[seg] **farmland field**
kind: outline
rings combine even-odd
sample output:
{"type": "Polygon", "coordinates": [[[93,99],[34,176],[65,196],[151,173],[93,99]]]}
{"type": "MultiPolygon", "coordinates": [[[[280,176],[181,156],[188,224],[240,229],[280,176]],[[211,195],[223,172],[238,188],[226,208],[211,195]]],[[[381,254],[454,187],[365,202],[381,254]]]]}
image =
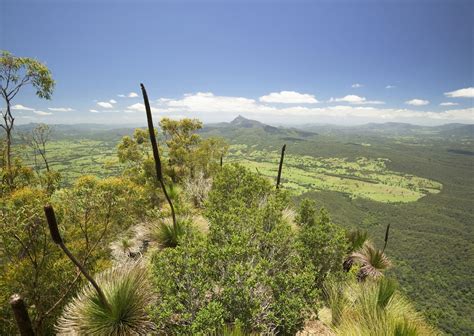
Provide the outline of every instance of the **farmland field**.
{"type": "MultiPolygon", "coordinates": [[[[440,192],[442,187],[440,183],[412,175],[394,172],[387,169],[386,163],[390,159],[378,158],[374,159],[363,157],[352,160],[345,158],[329,158],[319,157],[315,158],[307,155],[298,156],[289,154],[285,158],[285,171],[283,183],[285,188],[289,189],[298,195],[311,191],[322,190],[335,191],[347,194],[352,198],[360,197],[382,202],[413,202],[426,195],[440,192]]],[[[265,176],[272,177],[276,176],[280,154],[275,151],[266,151],[253,150],[245,145],[234,145],[230,147],[229,160],[238,162],[257,171],[265,176]]]]}

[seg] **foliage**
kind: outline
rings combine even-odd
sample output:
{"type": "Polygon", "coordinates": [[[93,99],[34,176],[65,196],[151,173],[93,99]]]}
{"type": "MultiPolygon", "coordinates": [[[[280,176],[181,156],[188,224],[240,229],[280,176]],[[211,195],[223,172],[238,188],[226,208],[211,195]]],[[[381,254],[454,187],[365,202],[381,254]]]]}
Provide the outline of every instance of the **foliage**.
{"type": "Polygon", "coordinates": [[[350,254],[361,249],[367,241],[368,237],[368,232],[364,230],[356,229],[357,230],[352,230],[347,233],[347,237],[349,244],[348,250],[349,256],[346,257],[344,261],[343,266],[344,271],[349,272],[352,267],[354,263],[354,259],[352,258],[350,254]]]}
{"type": "Polygon", "coordinates": [[[175,226],[169,219],[161,220],[157,225],[156,223],[155,231],[152,236],[152,237],[158,244],[161,248],[175,247],[178,246],[189,228],[190,223],[188,219],[184,218],[178,218],[175,226]]]}
{"type": "Polygon", "coordinates": [[[36,91],[36,95],[41,98],[50,99],[54,88],[54,82],[50,71],[43,63],[31,58],[21,57],[17,57],[6,51],[2,51],[0,58],[0,96],[4,100],[6,107],[5,111],[1,111],[3,123],[0,125],[5,132],[6,140],[6,146],[4,147],[3,160],[4,166],[0,167],[7,172],[2,174],[10,190],[15,189],[15,174],[12,173],[13,166],[12,157],[12,143],[13,135],[12,133],[15,119],[11,111],[11,103],[21,89],[26,86],[31,85],[36,91]]]}
{"type": "Polygon", "coordinates": [[[154,320],[159,330],[167,334],[214,334],[229,324],[239,320],[244,330],[265,333],[293,334],[301,328],[305,318],[313,306],[317,291],[313,288],[314,278],[314,267],[300,256],[298,243],[286,221],[282,217],[282,211],[287,205],[287,195],[283,192],[276,192],[269,182],[240,166],[228,165],[215,178],[205,210],[210,223],[209,237],[205,239],[197,234],[190,235],[185,242],[174,249],[165,249],[155,253],[152,262],[155,288],[160,299],[153,311],[154,320]]]}
{"type": "Polygon", "coordinates": [[[383,272],[391,266],[391,262],[386,256],[383,251],[376,248],[369,242],[366,242],[361,249],[357,251],[352,253],[349,257],[354,263],[360,264],[360,268],[357,274],[357,279],[360,281],[364,281],[368,278],[375,279],[381,278],[383,276],[383,272]]]}
{"type": "Polygon", "coordinates": [[[347,247],[347,243],[345,237],[345,231],[340,227],[332,223],[326,210],[322,209],[317,215],[315,202],[310,200],[304,200],[301,204],[296,220],[300,227],[298,234],[298,238],[302,244],[302,254],[306,260],[310,261],[315,268],[316,274],[315,285],[320,288],[328,275],[338,275],[342,270],[342,263],[347,247]]]}
{"type": "Polygon", "coordinates": [[[154,329],[154,325],[149,319],[147,308],[153,301],[153,297],[146,268],[137,263],[129,263],[118,267],[110,269],[96,276],[97,283],[102,288],[110,306],[110,311],[100,303],[95,289],[89,284],[66,306],[62,315],[58,321],[57,330],[59,335],[83,334],[90,335],[143,335],[151,333],[154,329]]]}
{"type": "Polygon", "coordinates": [[[43,206],[47,201],[47,196],[43,191],[26,187],[15,191],[0,201],[0,275],[0,306],[2,319],[0,325],[0,334],[8,335],[15,333],[16,329],[8,302],[9,296],[13,293],[20,293],[28,304],[34,330],[39,334],[51,332],[51,328],[61,306],[62,298],[68,296],[70,292],[77,284],[74,268],[68,262],[51,241],[43,213],[43,206]]]}
{"type": "Polygon", "coordinates": [[[51,331],[52,323],[63,305],[81,283],[81,278],[68,261],[52,243],[49,236],[42,209],[45,204],[52,202],[55,206],[67,246],[89,270],[99,271],[110,265],[108,244],[133,223],[143,218],[143,212],[139,205],[143,198],[142,189],[130,181],[119,178],[112,178],[101,180],[88,176],[78,179],[73,188],[56,191],[51,200],[45,191],[26,187],[18,189],[1,200],[0,215],[2,247],[0,251],[0,264],[2,276],[0,281],[2,292],[0,299],[2,314],[9,321],[1,324],[1,333],[10,334],[14,329],[8,304],[8,296],[15,292],[21,293],[30,305],[34,328],[37,333],[46,333],[51,331]]]}
{"type": "MultiPolygon", "coordinates": [[[[32,85],[36,91],[36,95],[41,98],[50,99],[55,85],[54,80],[52,79],[50,70],[42,63],[34,59],[25,57],[18,57],[13,55],[7,51],[2,51],[0,59],[0,77],[2,90],[9,93],[8,97],[10,100],[14,98],[22,86],[28,85],[32,85]]],[[[1,95],[5,95],[3,91],[1,95]]]]}
{"type": "Polygon", "coordinates": [[[172,178],[173,182],[177,182],[186,176],[193,176],[195,167],[191,163],[191,156],[198,145],[200,137],[194,132],[202,128],[202,124],[199,120],[186,118],[179,120],[174,120],[167,118],[162,118],[160,122],[160,127],[164,134],[168,152],[168,158],[169,164],[168,175],[172,178]]]}
{"type": "Polygon", "coordinates": [[[155,167],[153,157],[151,154],[151,146],[149,137],[147,131],[142,129],[135,129],[132,137],[124,136],[118,146],[118,154],[119,162],[125,165],[124,176],[130,179],[137,184],[142,186],[145,190],[151,204],[156,206],[160,203],[162,199],[160,187],[156,177],[155,167]]]}
{"type": "Polygon", "coordinates": [[[349,285],[343,295],[345,295],[345,305],[343,308],[340,323],[335,325],[335,330],[337,334],[343,336],[348,335],[365,335],[369,336],[390,335],[401,335],[405,336],[416,335],[436,335],[439,333],[427,324],[419,313],[414,310],[412,306],[396,289],[396,285],[394,281],[388,278],[384,278],[378,281],[361,283],[349,285]]]}
{"type": "Polygon", "coordinates": [[[184,118],[180,120],[174,120],[167,118],[163,118],[160,122],[160,126],[164,134],[167,147],[168,163],[168,169],[167,174],[171,177],[174,182],[181,182],[186,179],[193,179],[197,174],[202,173],[207,179],[218,170],[220,158],[227,152],[227,146],[222,138],[215,138],[203,139],[195,132],[202,128],[202,122],[196,119],[184,118]]]}
{"type": "Polygon", "coordinates": [[[195,207],[199,208],[203,207],[208,195],[212,185],[212,179],[205,177],[203,172],[201,171],[195,175],[194,178],[188,178],[183,182],[185,194],[195,207]]]}

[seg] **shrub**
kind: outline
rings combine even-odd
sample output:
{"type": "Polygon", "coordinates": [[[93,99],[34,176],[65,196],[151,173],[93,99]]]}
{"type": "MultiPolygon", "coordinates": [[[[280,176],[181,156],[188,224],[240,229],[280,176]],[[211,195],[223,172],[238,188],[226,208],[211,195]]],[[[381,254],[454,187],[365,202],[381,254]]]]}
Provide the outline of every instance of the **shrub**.
{"type": "Polygon", "coordinates": [[[328,275],[332,274],[336,275],[342,272],[342,264],[347,248],[347,244],[344,230],[340,227],[332,223],[326,210],[322,209],[318,215],[314,201],[304,200],[301,205],[297,217],[297,222],[300,227],[298,238],[301,242],[302,246],[302,255],[313,264],[317,274],[315,280],[315,284],[319,289],[328,275]]]}
{"type": "Polygon", "coordinates": [[[283,219],[282,212],[288,205],[287,195],[282,191],[276,191],[268,181],[237,165],[227,165],[215,178],[205,209],[210,225],[208,237],[187,236],[187,240],[176,248],[157,251],[152,258],[153,279],[157,295],[161,298],[152,312],[156,324],[160,332],[170,335],[193,334],[216,334],[238,321],[245,332],[259,332],[265,334],[294,334],[302,328],[305,319],[312,310],[317,292],[313,285],[315,280],[313,266],[300,255],[300,246],[287,221],[283,219]]]}

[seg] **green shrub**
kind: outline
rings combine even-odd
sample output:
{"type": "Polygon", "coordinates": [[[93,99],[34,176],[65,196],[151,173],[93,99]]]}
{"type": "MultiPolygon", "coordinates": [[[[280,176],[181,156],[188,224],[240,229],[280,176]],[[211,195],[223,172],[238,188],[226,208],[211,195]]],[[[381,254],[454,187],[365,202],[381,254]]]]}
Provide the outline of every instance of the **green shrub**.
{"type": "Polygon", "coordinates": [[[312,263],[316,271],[315,285],[319,288],[321,288],[326,277],[331,274],[336,275],[341,273],[343,260],[347,246],[347,242],[345,236],[345,231],[340,227],[332,223],[326,210],[322,209],[317,214],[315,202],[310,200],[304,200],[301,205],[297,217],[297,222],[300,227],[298,238],[302,245],[302,254],[304,258],[312,263]]]}
{"type": "Polygon", "coordinates": [[[314,266],[301,256],[299,243],[287,222],[283,219],[282,212],[288,205],[288,197],[282,190],[276,191],[268,181],[237,165],[228,165],[216,176],[206,204],[206,214],[209,221],[209,234],[207,238],[192,236],[174,249],[166,249],[156,252],[152,259],[153,278],[156,292],[160,299],[152,312],[154,320],[160,332],[170,335],[218,333],[238,321],[245,332],[292,335],[302,328],[305,319],[312,310],[317,292],[314,286],[315,278],[314,266]]]}

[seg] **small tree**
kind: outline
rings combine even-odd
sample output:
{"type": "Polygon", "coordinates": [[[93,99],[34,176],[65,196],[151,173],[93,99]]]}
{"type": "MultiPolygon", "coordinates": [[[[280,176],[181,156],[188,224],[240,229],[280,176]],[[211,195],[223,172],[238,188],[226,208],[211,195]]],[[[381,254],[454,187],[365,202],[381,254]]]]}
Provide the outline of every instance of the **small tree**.
{"type": "Polygon", "coordinates": [[[44,64],[34,59],[25,57],[17,57],[6,51],[2,51],[0,58],[0,95],[6,104],[5,111],[2,109],[1,113],[4,123],[0,125],[4,130],[6,134],[6,141],[4,153],[4,160],[8,178],[7,182],[11,188],[13,185],[13,176],[10,174],[12,166],[12,154],[11,150],[12,144],[12,133],[15,119],[12,114],[11,109],[11,103],[21,89],[26,86],[31,85],[36,91],[36,95],[41,98],[50,99],[53,91],[54,85],[55,84],[50,71],[44,64]]]}

